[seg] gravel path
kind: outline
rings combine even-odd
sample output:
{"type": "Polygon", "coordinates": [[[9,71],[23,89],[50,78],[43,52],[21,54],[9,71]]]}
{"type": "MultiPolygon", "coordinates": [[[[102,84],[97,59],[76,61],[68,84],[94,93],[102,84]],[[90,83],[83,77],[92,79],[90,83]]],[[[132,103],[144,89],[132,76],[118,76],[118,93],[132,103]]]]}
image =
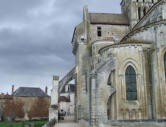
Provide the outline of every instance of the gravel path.
{"type": "Polygon", "coordinates": [[[54,126],[55,127],[78,127],[80,126],[76,123],[59,123],[54,126]]]}
{"type": "Polygon", "coordinates": [[[63,119],[65,120],[59,121],[60,122],[53,127],[80,127],[79,124],[74,122],[74,116],[67,116],[63,119]]]}

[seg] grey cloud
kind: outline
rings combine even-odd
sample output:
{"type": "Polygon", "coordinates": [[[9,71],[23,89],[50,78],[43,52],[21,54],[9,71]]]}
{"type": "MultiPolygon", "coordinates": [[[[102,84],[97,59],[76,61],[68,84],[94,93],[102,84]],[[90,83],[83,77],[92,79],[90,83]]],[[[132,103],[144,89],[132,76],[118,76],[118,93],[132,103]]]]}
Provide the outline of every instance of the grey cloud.
{"type": "Polygon", "coordinates": [[[0,2],[0,6],[1,10],[0,12],[1,18],[3,18],[7,19],[5,18],[9,19],[7,18],[13,19],[22,18],[21,16],[25,17],[24,16],[26,15],[27,11],[28,10],[40,5],[44,3],[44,0],[2,0],[0,2]]]}
{"type": "Polygon", "coordinates": [[[72,48],[71,41],[73,32],[75,26],[81,22],[82,18],[82,10],[83,5],[89,5],[89,12],[120,12],[119,3],[120,5],[120,0],[104,0],[100,1],[98,0],[67,0],[2,0],[0,3],[1,12],[0,10],[0,66],[1,85],[0,91],[7,92],[5,91],[10,90],[10,86],[14,83],[17,87],[22,85],[29,86],[35,86],[45,88],[43,86],[47,84],[50,88],[51,86],[52,75],[56,74],[62,77],[66,73],[74,66],[74,57],[72,53],[72,48]]]}

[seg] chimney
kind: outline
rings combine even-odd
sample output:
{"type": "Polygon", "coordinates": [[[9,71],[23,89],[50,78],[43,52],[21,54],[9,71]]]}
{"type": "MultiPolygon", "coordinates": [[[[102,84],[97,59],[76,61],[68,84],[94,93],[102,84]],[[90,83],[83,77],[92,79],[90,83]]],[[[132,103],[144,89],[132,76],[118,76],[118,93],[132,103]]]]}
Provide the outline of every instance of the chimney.
{"type": "Polygon", "coordinates": [[[12,85],[12,96],[14,93],[14,85],[12,85]]]}
{"type": "Polygon", "coordinates": [[[45,90],[46,95],[48,92],[48,87],[46,85],[45,90]]]}

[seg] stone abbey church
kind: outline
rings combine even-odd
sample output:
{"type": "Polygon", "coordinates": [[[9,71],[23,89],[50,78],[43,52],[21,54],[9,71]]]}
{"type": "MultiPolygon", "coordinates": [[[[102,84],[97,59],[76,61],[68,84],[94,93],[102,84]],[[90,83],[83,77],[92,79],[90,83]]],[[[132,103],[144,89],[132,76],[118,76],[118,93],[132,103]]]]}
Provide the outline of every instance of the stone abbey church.
{"type": "Polygon", "coordinates": [[[77,26],[75,28],[72,41],[73,49],[73,53],[75,56],[75,80],[76,84],[75,99],[75,119],[80,122],[82,126],[99,127],[141,127],[166,127],[166,51],[166,0],[122,0],[121,3],[122,14],[102,13],[89,13],[87,6],[84,7],[83,14],[83,21],[77,26]]]}

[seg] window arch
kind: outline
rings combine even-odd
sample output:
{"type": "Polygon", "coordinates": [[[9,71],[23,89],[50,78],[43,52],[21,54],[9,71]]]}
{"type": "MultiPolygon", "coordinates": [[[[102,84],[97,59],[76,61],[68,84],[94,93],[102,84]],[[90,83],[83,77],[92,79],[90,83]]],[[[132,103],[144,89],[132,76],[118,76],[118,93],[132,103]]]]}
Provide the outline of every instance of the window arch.
{"type": "Polygon", "coordinates": [[[137,88],[136,77],[136,73],[134,69],[131,65],[129,65],[126,70],[125,74],[126,88],[126,99],[129,100],[137,100],[137,88]]]}
{"type": "Polygon", "coordinates": [[[165,80],[166,78],[166,53],[165,51],[164,58],[164,66],[165,76],[165,80]]]}

